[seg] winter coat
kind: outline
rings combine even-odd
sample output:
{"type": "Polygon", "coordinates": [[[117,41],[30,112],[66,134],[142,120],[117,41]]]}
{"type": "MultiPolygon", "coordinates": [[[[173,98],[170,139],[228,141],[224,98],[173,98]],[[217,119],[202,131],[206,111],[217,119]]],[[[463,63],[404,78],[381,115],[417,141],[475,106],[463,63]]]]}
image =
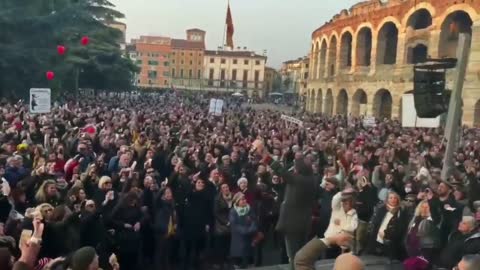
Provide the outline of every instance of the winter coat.
{"type": "Polygon", "coordinates": [[[168,227],[171,219],[175,226],[177,221],[175,208],[173,202],[169,202],[165,201],[160,198],[158,198],[155,203],[153,211],[153,229],[155,234],[164,235],[166,236],[168,232],[168,227]]]}
{"type": "Polygon", "coordinates": [[[285,191],[284,200],[281,205],[280,209],[279,218],[276,228],[279,232],[288,233],[307,233],[310,228],[312,220],[312,211],[314,204],[316,189],[316,184],[312,175],[305,175],[286,173],[283,177],[286,183],[286,187],[285,191]]]}
{"type": "Polygon", "coordinates": [[[111,219],[113,227],[115,230],[115,239],[117,247],[119,248],[121,252],[130,253],[136,252],[140,247],[140,232],[134,232],[133,226],[138,222],[142,222],[142,213],[139,207],[125,206],[117,206],[113,211],[111,219]],[[125,228],[126,223],[132,226],[132,228],[125,228]]]}
{"type": "Polygon", "coordinates": [[[218,194],[218,195],[215,200],[214,207],[214,212],[215,224],[214,233],[218,235],[222,235],[229,234],[230,232],[230,227],[229,216],[231,208],[231,205],[223,198],[222,194],[218,194]]]}
{"type": "MultiPolygon", "coordinates": [[[[401,207],[396,213],[390,220],[384,232],[384,243],[390,251],[384,250],[387,255],[389,252],[391,257],[398,259],[402,259],[404,255],[404,248],[402,244],[401,244],[406,231],[407,227],[408,218],[404,210],[401,207]]],[[[376,253],[375,250],[377,246],[377,236],[382,223],[388,212],[386,204],[380,204],[375,210],[369,225],[368,232],[368,245],[367,250],[371,253],[376,253]]]]}
{"type": "Polygon", "coordinates": [[[440,247],[440,234],[439,227],[435,223],[431,217],[426,218],[420,217],[414,217],[409,224],[407,233],[406,238],[405,246],[407,250],[410,257],[421,256],[423,249],[434,249],[440,247]]]}
{"type": "Polygon", "coordinates": [[[377,192],[376,187],[368,185],[367,184],[359,193],[356,202],[356,208],[355,206],[358,216],[359,220],[361,220],[365,222],[369,222],[373,214],[374,209],[378,202],[377,192]]]}
{"type": "Polygon", "coordinates": [[[257,230],[256,218],[254,213],[252,209],[247,214],[243,216],[239,216],[236,210],[232,208],[229,215],[229,219],[231,226],[231,235],[230,256],[235,258],[236,257],[244,257],[251,256],[253,251],[252,244],[253,239],[254,235],[257,230]]]}
{"type": "Polygon", "coordinates": [[[441,220],[440,233],[441,231],[441,244],[443,245],[447,243],[448,237],[452,232],[456,230],[458,224],[461,220],[463,211],[463,206],[456,202],[456,201],[452,194],[446,201],[441,201],[437,198],[434,198],[428,202],[431,210],[432,216],[435,220],[441,220]],[[447,204],[455,210],[452,211],[447,209],[447,204]]]}
{"type": "Polygon", "coordinates": [[[358,225],[358,218],[355,209],[352,209],[347,212],[345,212],[341,202],[341,192],[339,192],[332,198],[332,212],[329,225],[325,233],[325,237],[330,237],[342,232],[343,231],[347,232],[354,233],[358,225]],[[335,220],[340,220],[340,225],[335,225],[335,220]]]}
{"type": "Polygon", "coordinates": [[[206,227],[208,224],[211,228],[213,224],[213,201],[210,196],[211,194],[205,190],[199,191],[194,191],[189,194],[186,199],[185,207],[183,217],[180,224],[181,229],[183,236],[187,239],[200,239],[205,236],[206,231],[206,227]]]}
{"type": "Polygon", "coordinates": [[[447,245],[441,253],[441,255],[439,258],[439,265],[446,268],[450,269],[457,265],[464,255],[475,254],[480,253],[480,233],[475,233],[475,232],[465,235],[457,231],[451,235],[447,245]]]}

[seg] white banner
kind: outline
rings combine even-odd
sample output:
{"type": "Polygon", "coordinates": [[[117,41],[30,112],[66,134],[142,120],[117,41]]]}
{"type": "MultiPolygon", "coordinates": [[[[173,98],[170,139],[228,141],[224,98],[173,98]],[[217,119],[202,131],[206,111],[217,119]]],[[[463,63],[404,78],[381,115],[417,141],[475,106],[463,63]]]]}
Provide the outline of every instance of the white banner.
{"type": "Polygon", "coordinates": [[[303,125],[303,121],[300,120],[296,118],[286,115],[282,115],[281,118],[281,119],[286,121],[292,123],[296,124],[302,127],[303,125]]]}
{"type": "Polygon", "coordinates": [[[222,113],[224,102],[222,99],[212,99],[210,100],[209,113],[216,115],[216,116],[220,116],[222,113]]]}
{"type": "Polygon", "coordinates": [[[414,98],[413,94],[404,94],[402,97],[402,127],[413,127],[432,128],[436,128],[440,126],[440,121],[441,117],[439,116],[435,118],[421,118],[417,116],[417,114],[414,102],[414,98]]]}
{"type": "Polygon", "coordinates": [[[370,116],[366,116],[365,118],[364,116],[363,122],[363,126],[366,127],[374,127],[376,126],[376,122],[375,117],[370,116]]]}
{"type": "Polygon", "coordinates": [[[31,88],[30,91],[29,110],[31,114],[45,113],[49,113],[51,110],[51,89],[45,88],[31,88]]]}

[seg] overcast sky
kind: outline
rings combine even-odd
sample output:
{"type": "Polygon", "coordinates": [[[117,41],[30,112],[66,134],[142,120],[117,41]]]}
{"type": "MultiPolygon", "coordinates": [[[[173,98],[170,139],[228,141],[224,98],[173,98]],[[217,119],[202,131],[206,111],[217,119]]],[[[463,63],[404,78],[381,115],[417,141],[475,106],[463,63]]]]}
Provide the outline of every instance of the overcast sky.
{"type": "MultiPolygon", "coordinates": [[[[267,49],[268,65],[278,69],[283,61],[294,59],[306,55],[309,51],[311,32],[328,20],[342,9],[347,8],[360,1],[356,0],[230,0],[230,4],[235,28],[234,41],[235,46],[247,47],[260,53],[267,49]]],[[[208,49],[215,49],[222,44],[225,26],[227,0],[110,0],[116,5],[118,10],[126,14],[127,32],[127,40],[142,35],[159,35],[177,38],[185,38],[185,30],[189,28],[199,28],[207,32],[206,43],[208,49]]]]}

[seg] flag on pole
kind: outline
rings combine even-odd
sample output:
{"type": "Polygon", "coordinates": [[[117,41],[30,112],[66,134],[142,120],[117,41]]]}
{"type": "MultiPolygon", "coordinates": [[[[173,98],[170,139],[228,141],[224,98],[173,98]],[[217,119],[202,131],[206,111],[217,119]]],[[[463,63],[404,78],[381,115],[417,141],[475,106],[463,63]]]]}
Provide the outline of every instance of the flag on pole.
{"type": "Polygon", "coordinates": [[[234,46],[233,40],[234,28],[233,21],[231,13],[230,7],[228,4],[227,13],[226,21],[227,27],[227,35],[226,44],[227,46],[232,48],[233,50],[234,46]]]}

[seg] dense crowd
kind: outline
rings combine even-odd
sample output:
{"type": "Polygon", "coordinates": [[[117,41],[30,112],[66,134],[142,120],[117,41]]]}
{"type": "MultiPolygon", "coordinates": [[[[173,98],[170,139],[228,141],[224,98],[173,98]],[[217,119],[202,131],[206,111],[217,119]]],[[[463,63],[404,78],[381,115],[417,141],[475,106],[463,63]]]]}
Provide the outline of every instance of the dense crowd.
{"type": "MultiPolygon", "coordinates": [[[[480,218],[480,133],[475,129],[463,128],[460,145],[455,153],[455,171],[449,179],[441,179],[440,174],[445,147],[442,129],[403,128],[397,120],[378,121],[375,126],[364,127],[361,118],[314,115],[300,112],[293,116],[304,122],[301,126],[281,120],[281,113],[265,110],[254,110],[225,95],[223,115],[209,115],[209,95],[175,92],[162,94],[121,97],[99,96],[92,98],[66,99],[52,108],[52,113],[33,115],[28,112],[28,104],[1,102],[0,159],[0,269],[69,269],[78,270],[113,269],[227,269],[262,265],[265,243],[272,242],[279,248],[278,263],[289,263],[298,270],[313,269],[313,261],[323,258],[343,258],[348,269],[361,262],[354,256],[343,256],[350,252],[359,255],[371,254],[402,262],[407,269],[453,268],[466,256],[480,253],[480,233],[478,229],[480,218]]],[[[479,263],[474,256],[467,264],[479,263]]],[[[458,268],[468,270],[479,268],[458,268]]]]}

